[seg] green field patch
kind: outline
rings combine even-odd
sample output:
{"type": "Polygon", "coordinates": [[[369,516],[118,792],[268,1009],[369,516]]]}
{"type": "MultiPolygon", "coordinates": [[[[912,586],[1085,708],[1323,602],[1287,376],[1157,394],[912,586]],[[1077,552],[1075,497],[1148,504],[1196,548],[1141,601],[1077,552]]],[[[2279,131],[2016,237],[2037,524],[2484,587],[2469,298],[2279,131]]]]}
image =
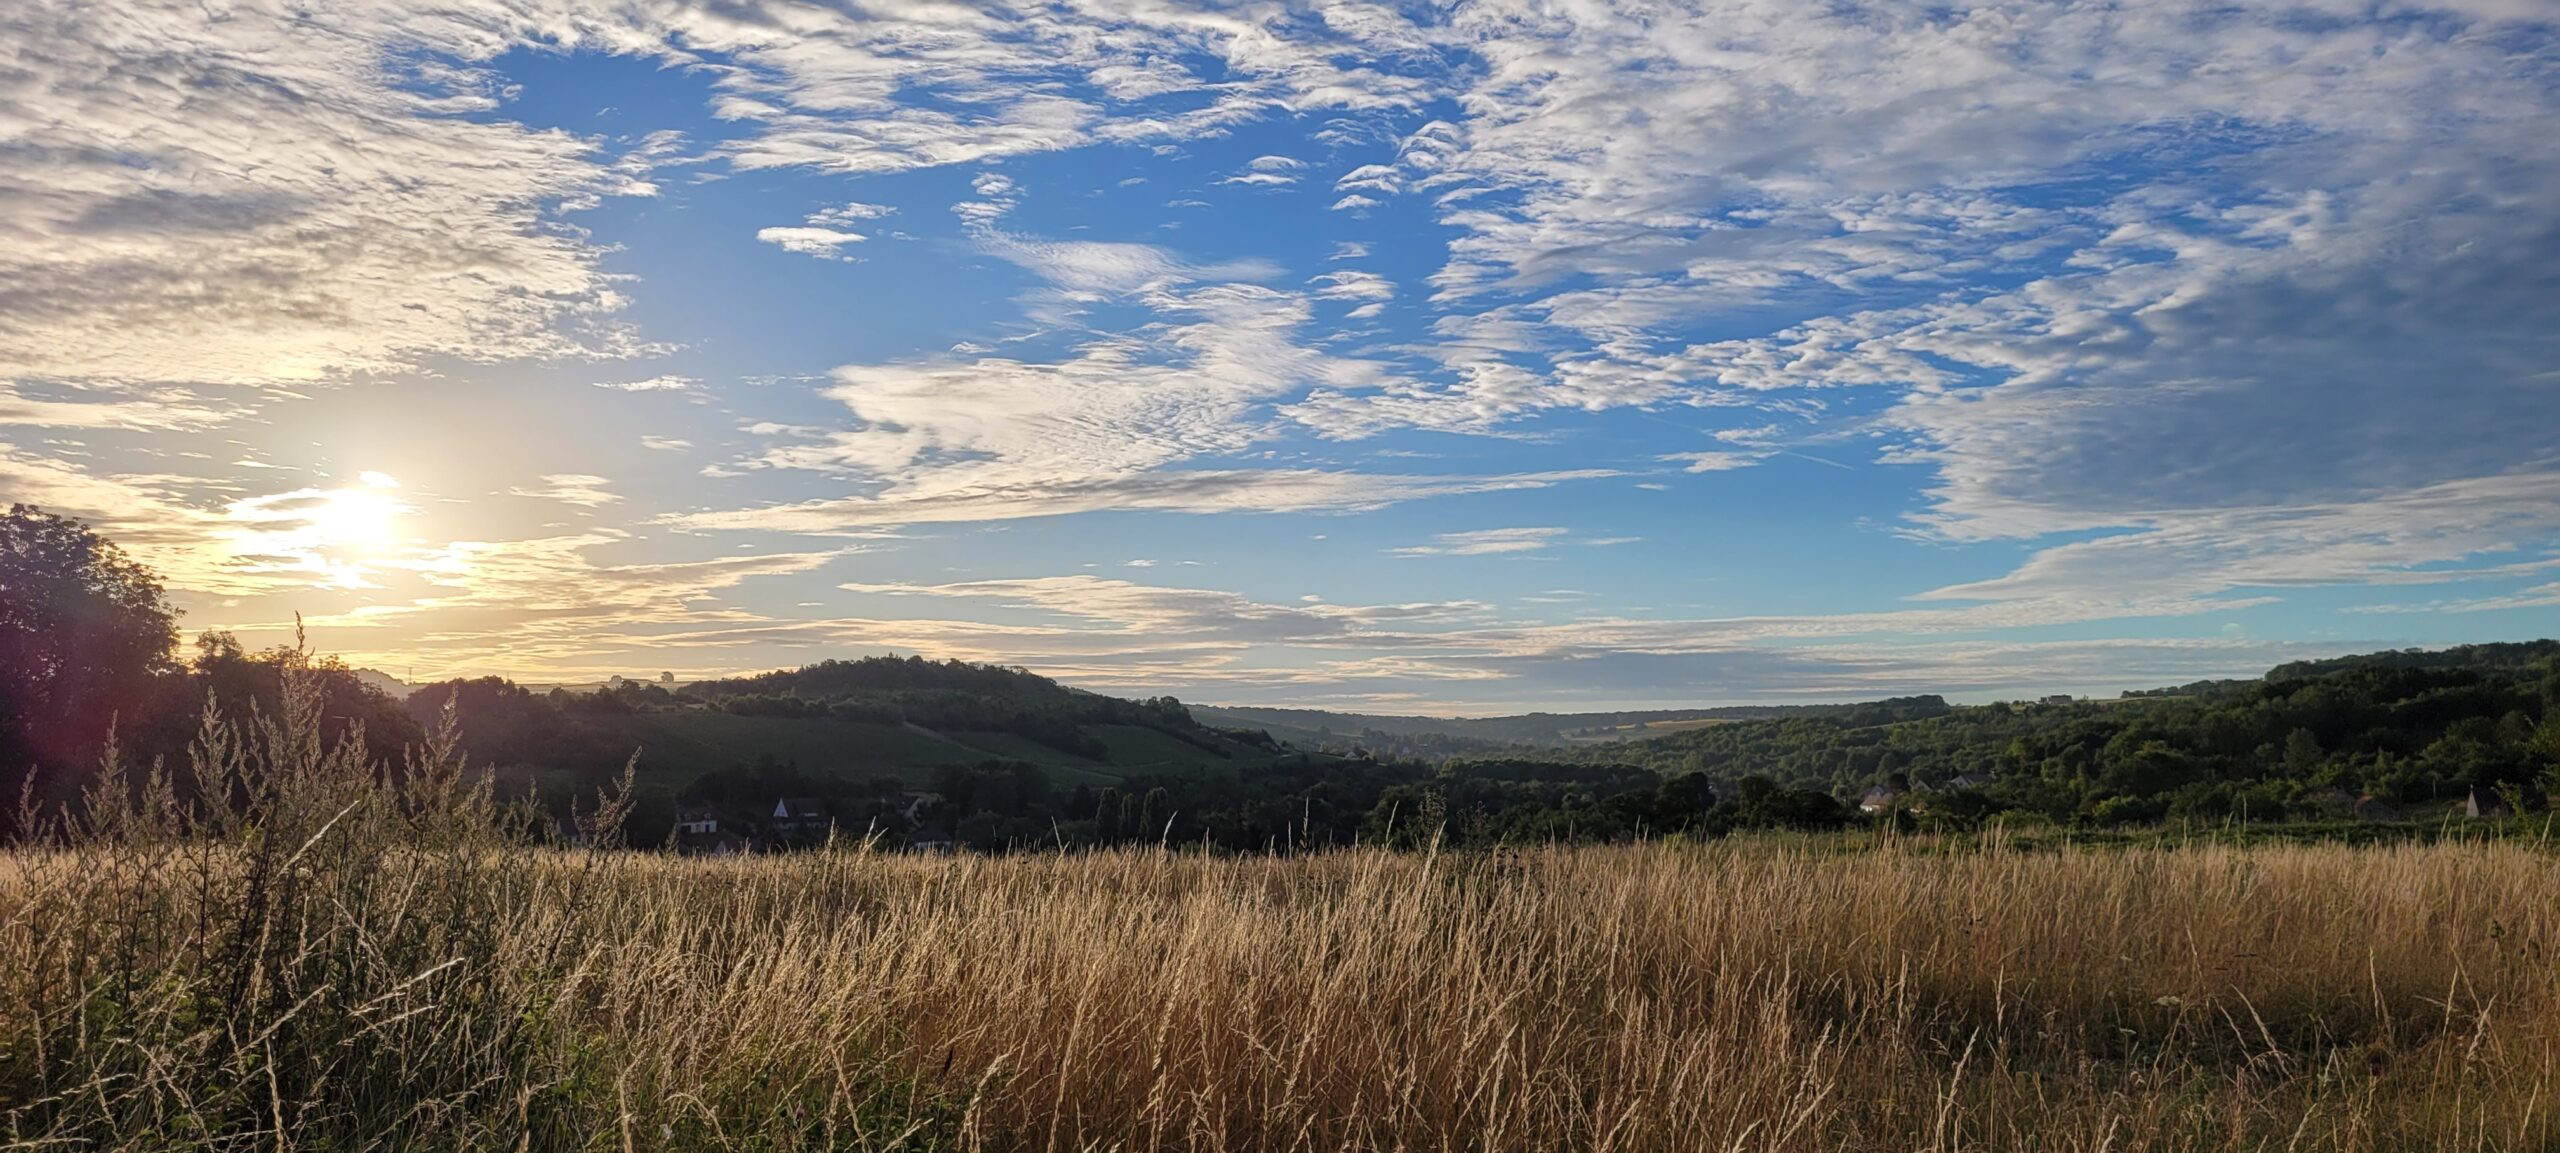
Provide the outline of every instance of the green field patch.
{"type": "Polygon", "coordinates": [[[1086,730],[1103,741],[1109,750],[1111,765],[1127,771],[1171,772],[1192,771],[1213,767],[1234,767],[1240,758],[1221,757],[1214,752],[1165,732],[1139,725],[1089,725],[1086,730]]]}
{"type": "Polygon", "coordinates": [[[926,783],[938,766],[970,764],[986,758],[969,746],[897,725],[814,718],[746,717],[705,710],[640,715],[620,719],[641,749],[640,779],[677,788],[706,773],[771,757],[813,773],[860,778],[896,776],[911,783],[926,783]]]}
{"type": "Polygon", "coordinates": [[[983,752],[990,758],[1033,763],[1046,768],[1054,780],[1065,787],[1080,784],[1117,784],[1125,775],[1111,764],[1060,750],[1019,734],[981,730],[961,730],[945,734],[951,739],[983,752]]]}

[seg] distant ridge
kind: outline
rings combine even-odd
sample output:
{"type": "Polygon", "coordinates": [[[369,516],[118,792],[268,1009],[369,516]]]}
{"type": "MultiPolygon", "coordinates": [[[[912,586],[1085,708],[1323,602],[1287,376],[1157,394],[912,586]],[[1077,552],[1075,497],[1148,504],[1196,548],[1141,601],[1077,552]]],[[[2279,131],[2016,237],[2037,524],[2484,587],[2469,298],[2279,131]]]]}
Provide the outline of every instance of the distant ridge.
{"type": "Polygon", "coordinates": [[[368,668],[353,669],[353,674],[359,682],[380,692],[394,700],[404,700],[412,690],[410,686],[399,679],[379,670],[368,668]]]}
{"type": "Polygon", "coordinates": [[[1369,739],[1375,752],[1387,752],[1441,738],[1450,753],[1521,747],[1568,747],[1647,737],[1710,724],[1817,716],[1833,717],[1866,713],[1893,720],[1914,719],[1942,714],[1951,708],[1942,697],[1932,694],[1844,704],[1731,706],[1703,708],[1564,713],[1541,712],[1482,718],[1460,718],[1354,713],[1304,709],[1192,705],[1189,711],[1203,723],[1229,728],[1259,728],[1284,741],[1317,747],[1369,739]]]}

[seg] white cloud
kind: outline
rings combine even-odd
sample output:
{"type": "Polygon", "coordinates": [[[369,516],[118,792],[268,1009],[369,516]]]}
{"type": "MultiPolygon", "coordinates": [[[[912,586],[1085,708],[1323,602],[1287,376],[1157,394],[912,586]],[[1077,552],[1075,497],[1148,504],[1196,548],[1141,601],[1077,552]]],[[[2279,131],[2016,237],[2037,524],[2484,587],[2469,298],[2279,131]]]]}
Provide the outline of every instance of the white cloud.
{"type": "Polygon", "coordinates": [[[1315,295],[1323,299],[1372,302],[1391,300],[1396,294],[1395,284],[1385,277],[1370,272],[1355,270],[1343,270],[1312,277],[1308,283],[1320,286],[1315,295]]]}
{"type": "Polygon", "coordinates": [[[879,219],[893,214],[898,210],[893,206],[854,201],[827,208],[811,214],[805,218],[807,223],[823,226],[838,226],[879,219]]]}
{"type": "MultiPolygon", "coordinates": [[[[1256,413],[1271,400],[1314,388],[1359,389],[1391,377],[1386,365],[1311,349],[1296,339],[1314,314],[1308,296],[1228,279],[1277,271],[1256,264],[1198,267],[1155,245],[1030,239],[991,230],[979,234],[986,250],[1034,271],[1055,287],[1034,308],[1063,319],[1065,307],[1100,301],[1135,303],[1159,319],[1137,332],[1098,335],[1062,360],[1040,362],[995,357],[841,367],[827,395],[846,406],[854,427],[770,449],[759,459],[765,466],[851,473],[879,483],[875,496],[740,515],[805,524],[815,518],[968,519],[1077,510],[1111,498],[1157,509],[1371,507],[1407,493],[1467,488],[1482,481],[1406,478],[1363,493],[1339,490],[1341,475],[1313,470],[1276,471],[1261,481],[1232,469],[1183,468],[1196,459],[1242,452],[1270,436],[1269,421],[1256,413]]],[[[1340,272],[1322,281],[1333,291],[1374,297],[1384,282],[1340,272]]],[[[690,524],[735,523],[713,514],[690,524]]]]}
{"type": "Polygon", "coordinates": [[[722,151],[742,168],[805,167],[844,173],[876,173],[990,161],[1105,142],[1145,144],[1213,135],[1290,108],[1406,108],[1426,97],[1427,85],[1362,63],[1369,39],[1408,25],[1400,16],[1372,21],[1349,36],[1306,14],[1280,14],[1250,21],[1185,6],[1101,10],[1008,4],[977,8],[914,7],[840,12],[802,8],[684,11],[604,35],[661,40],[724,58],[720,113],[756,129],[722,151]],[[1177,113],[1127,106],[1174,94],[1208,94],[1208,102],[1177,113]],[[1061,94],[1041,78],[1085,82],[1099,89],[1099,101],[1061,94]]]}
{"type": "Polygon", "coordinates": [[[763,227],[755,234],[758,241],[778,246],[789,252],[831,259],[844,259],[841,250],[844,246],[864,242],[867,238],[861,234],[829,228],[810,226],[763,227]]]}
{"type": "Polygon", "coordinates": [[[981,246],[987,251],[1031,271],[1068,293],[1092,296],[1121,296],[1197,279],[1204,274],[1165,248],[1143,243],[1046,240],[991,231],[981,235],[981,246]]]}
{"type": "Polygon", "coordinates": [[[485,44],[445,13],[363,3],[287,12],[260,3],[229,6],[220,17],[200,5],[150,0],[115,7],[33,0],[0,13],[0,64],[13,114],[0,117],[0,150],[13,157],[0,222],[0,378],[271,385],[409,368],[430,355],[492,360],[626,347],[629,339],[607,321],[621,301],[590,242],[560,225],[562,212],[606,194],[647,195],[647,158],[666,143],[656,138],[618,159],[595,142],[478,115],[497,106],[495,79],[471,66],[485,44]]]}
{"type": "Polygon", "coordinates": [[[2560,581],[2528,587],[2506,595],[2433,600],[2420,604],[2391,604],[2355,607],[2345,611],[2361,613],[2419,613],[2504,611],[2529,608],[2560,607],[2560,581]]]}
{"type": "Polygon", "coordinates": [[[1521,527],[1444,533],[1435,535],[1431,544],[1402,547],[1389,550],[1393,554],[1404,556],[1477,556],[1541,552],[1569,533],[1569,529],[1561,527],[1521,527]]]}
{"type": "Polygon", "coordinates": [[[511,495],[547,500],[591,509],[620,501],[622,497],[607,490],[610,481],[604,477],[587,474],[552,474],[541,477],[542,485],[535,488],[516,487],[509,490],[511,495]]]}
{"type": "Polygon", "coordinates": [[[2234,589],[2277,589],[2330,585],[2439,584],[2524,571],[2462,564],[2480,556],[2510,555],[2560,535],[2560,472],[2469,479],[2341,502],[2230,508],[2162,509],[2141,518],[2139,528],[2041,549],[2017,569],[1999,578],[1937,589],[1922,595],[1928,600],[2035,600],[2207,596],[2234,589]]]}
{"type": "Polygon", "coordinates": [[[664,522],[693,529],[818,533],[853,527],[996,521],[1110,510],[1146,510],[1189,513],[1350,512],[1451,495],[1528,490],[1617,475],[1604,469],[1480,476],[1422,476],[1292,469],[1231,470],[1183,469],[999,483],[971,477],[946,479],[930,486],[892,487],[877,496],[818,500],[750,508],[669,515],[664,522]]]}
{"type": "Polygon", "coordinates": [[[759,242],[777,245],[786,251],[831,260],[852,260],[842,250],[847,246],[868,241],[867,235],[851,231],[846,226],[881,218],[896,212],[891,206],[852,201],[807,214],[802,226],[765,227],[755,234],[759,242]]]}
{"type": "Polygon", "coordinates": [[[638,393],[684,391],[693,390],[700,382],[694,378],[677,375],[661,375],[637,380],[595,382],[595,387],[617,391],[638,393]]]}
{"type": "Polygon", "coordinates": [[[1543,553],[1553,546],[1570,543],[1588,547],[1607,547],[1641,542],[1644,538],[1636,536],[1607,536],[1570,539],[1574,530],[1563,527],[1541,526],[1459,531],[1436,534],[1428,544],[1388,549],[1389,554],[1411,557],[1434,556],[1457,556],[1464,557],[1543,553]]]}
{"type": "Polygon", "coordinates": [[[1335,189],[1347,193],[1365,191],[1394,196],[1403,190],[1403,178],[1395,167],[1372,164],[1356,168],[1336,180],[1335,189]]]}
{"type": "Polygon", "coordinates": [[[1721,451],[1699,451],[1663,455],[1657,458],[1669,462],[1686,463],[1685,471],[1691,473],[1706,473],[1735,470],[1753,466],[1766,458],[1766,453],[1721,451]]]}
{"type": "Polygon", "coordinates": [[[33,397],[5,381],[0,381],[0,426],[15,426],[89,429],[192,430],[225,423],[243,414],[237,407],[210,404],[186,390],[164,388],[68,393],[69,399],[33,397]]]}

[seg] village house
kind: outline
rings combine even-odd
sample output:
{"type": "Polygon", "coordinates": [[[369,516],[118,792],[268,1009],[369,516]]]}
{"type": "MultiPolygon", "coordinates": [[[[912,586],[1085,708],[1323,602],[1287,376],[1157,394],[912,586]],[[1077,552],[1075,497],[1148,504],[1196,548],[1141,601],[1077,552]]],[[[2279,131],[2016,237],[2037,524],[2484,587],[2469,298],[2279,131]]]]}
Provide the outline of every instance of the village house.
{"type": "Polygon", "coordinates": [[[921,814],[944,804],[945,798],[938,792],[908,791],[900,795],[898,811],[903,818],[911,823],[921,821],[921,814]]]}
{"type": "Polygon", "coordinates": [[[724,830],[717,812],[706,809],[681,809],[676,825],[676,848],[682,853],[724,855],[740,851],[747,846],[747,841],[734,830],[724,830]]]}
{"type": "Polygon", "coordinates": [[[810,797],[778,798],[770,814],[771,822],[778,829],[804,829],[824,826],[828,818],[821,799],[810,797]]]}
{"type": "Polygon", "coordinates": [[[1887,785],[1878,785],[1871,788],[1861,797],[1858,806],[1860,812],[1868,814],[1882,813],[1897,808],[1903,791],[1887,785]]]}

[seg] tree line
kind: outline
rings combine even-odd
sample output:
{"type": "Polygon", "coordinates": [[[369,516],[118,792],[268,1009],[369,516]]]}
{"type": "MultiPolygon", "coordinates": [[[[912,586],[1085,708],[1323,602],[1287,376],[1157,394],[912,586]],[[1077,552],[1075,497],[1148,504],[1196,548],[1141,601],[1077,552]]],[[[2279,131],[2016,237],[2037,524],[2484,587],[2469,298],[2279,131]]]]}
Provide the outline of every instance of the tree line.
{"type": "MultiPolygon", "coordinates": [[[[1460,844],[1718,835],[1746,828],[1824,829],[1873,818],[1961,827],[2004,816],[2082,826],[2171,820],[2302,820],[2467,803],[2512,811],[2544,808],[2560,790],[2560,641],[2362,655],[2282,666],[2257,681],[2211,681],[2108,701],[1955,706],[1918,696],[1730,721],[1650,739],[1568,749],[1503,749],[1474,739],[1383,758],[1374,749],[1290,750],[1259,731],[1212,730],[1173,697],[1130,700],[1072,690],[1024,669],[882,656],[669,688],[631,681],[591,693],[537,692],[495,676],[440,682],[395,702],[334,659],[311,662],[322,726],[332,737],[361,730],[370,756],[395,764],[447,710],[460,719],[466,753],[508,771],[558,770],[583,783],[605,781],[633,755],[616,714],[679,709],[1016,734],[1065,753],[1100,758],[1093,725],[1145,726],[1216,753],[1204,769],[1131,772],[1115,782],[1064,783],[1039,766],[1000,758],[932,770],[930,783],[809,773],[769,758],[740,762],[638,800],[629,824],[645,844],[690,804],[748,813],[782,795],[819,799],[838,833],[989,848],[1174,842],[1248,850],[1355,843],[1460,844]],[[1248,746],[1269,754],[1248,771],[1217,762],[1248,746]]],[[[154,575],[80,523],[16,505],[0,518],[0,784],[33,807],[69,802],[111,741],[129,764],[182,759],[206,712],[274,715],[291,649],[249,652],[227,633],[205,632],[181,661],[176,622],[154,575]]],[[[772,840],[812,835],[804,821],[772,840]]]]}
{"type": "Polygon", "coordinates": [[[2306,819],[2339,815],[2354,803],[2406,812],[2481,799],[2510,812],[2543,807],[2560,788],[2560,642],[2546,640],[2409,653],[2389,652],[2280,666],[2257,681],[2221,681],[2108,701],[1959,707],[1934,717],[1878,725],[1825,716],[1722,725],[1613,748],[1606,755],[1666,773],[1699,772],[1724,781],[1749,773],[1850,797],[1881,786],[1944,820],[1974,820],[2000,813],[2028,814],[2066,823],[2117,824],[2176,819],[2306,819]]]}

